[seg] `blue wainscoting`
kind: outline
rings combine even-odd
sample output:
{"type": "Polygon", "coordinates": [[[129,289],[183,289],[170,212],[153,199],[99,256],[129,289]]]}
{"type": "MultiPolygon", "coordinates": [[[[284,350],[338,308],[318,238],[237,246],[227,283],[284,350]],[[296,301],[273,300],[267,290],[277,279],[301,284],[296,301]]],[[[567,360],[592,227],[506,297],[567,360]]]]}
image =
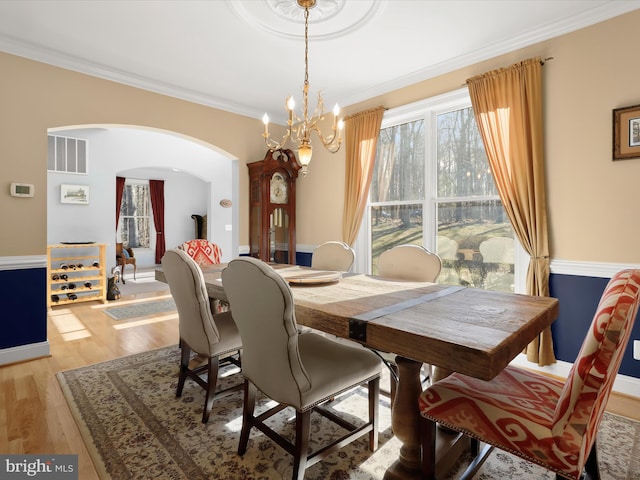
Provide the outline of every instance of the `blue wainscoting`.
{"type": "Polygon", "coordinates": [[[296,254],[296,264],[298,265],[310,267],[311,265],[311,261],[312,253],[302,252],[297,251],[296,254]]]}
{"type": "MultiPolygon", "coordinates": [[[[601,296],[610,278],[603,278],[561,274],[550,274],[550,295],[559,299],[559,316],[552,326],[552,331],[554,339],[554,347],[557,360],[573,363],[575,360],[594,315],[601,296]]],[[[640,378],[640,361],[633,359],[633,339],[640,339],[640,322],[636,322],[633,327],[630,341],[623,358],[619,373],[623,375],[640,378]]]]}
{"type": "Polygon", "coordinates": [[[46,268],[27,268],[21,269],[0,270],[0,305],[2,309],[2,333],[0,337],[0,349],[39,343],[47,341],[46,304],[46,268]]]}
{"type": "MultiPolygon", "coordinates": [[[[302,252],[297,251],[296,254],[296,265],[298,265],[310,267],[311,265],[311,261],[312,253],[302,252]]],[[[239,256],[249,256],[249,254],[247,253],[240,253],[239,256]]]]}

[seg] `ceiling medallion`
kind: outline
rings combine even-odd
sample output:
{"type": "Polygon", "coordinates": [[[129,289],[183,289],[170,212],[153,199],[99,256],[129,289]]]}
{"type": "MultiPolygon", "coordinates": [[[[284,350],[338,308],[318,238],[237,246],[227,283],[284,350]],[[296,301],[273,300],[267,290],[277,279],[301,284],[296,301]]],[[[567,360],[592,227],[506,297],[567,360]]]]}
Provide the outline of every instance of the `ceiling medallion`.
{"type": "MultiPolygon", "coordinates": [[[[313,27],[310,37],[316,40],[329,40],[343,37],[366,26],[371,20],[381,13],[389,0],[315,0],[315,6],[309,8],[309,22],[313,27]]],[[[276,36],[294,39],[301,39],[303,31],[299,26],[304,23],[304,8],[295,0],[226,0],[227,4],[236,15],[253,28],[257,28],[276,36]]],[[[313,2],[314,0],[301,0],[305,3],[313,2]]]]}
{"type": "MultiPolygon", "coordinates": [[[[319,1],[313,0],[305,0],[305,4],[308,4],[309,12],[309,23],[315,23],[325,21],[337,15],[345,6],[345,0],[323,0],[319,1]]],[[[298,23],[304,23],[304,10],[300,6],[296,0],[267,0],[267,4],[273,11],[277,15],[281,18],[298,23]]]]}

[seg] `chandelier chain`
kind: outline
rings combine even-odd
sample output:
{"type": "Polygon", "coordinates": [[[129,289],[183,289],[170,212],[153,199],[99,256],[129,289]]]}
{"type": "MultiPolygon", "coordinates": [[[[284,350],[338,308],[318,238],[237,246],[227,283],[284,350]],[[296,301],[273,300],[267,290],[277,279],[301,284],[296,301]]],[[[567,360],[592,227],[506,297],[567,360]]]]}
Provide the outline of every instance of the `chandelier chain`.
{"type": "Polygon", "coordinates": [[[288,112],[287,130],[280,143],[270,139],[268,125],[269,119],[266,113],[263,118],[265,129],[263,135],[266,145],[271,151],[280,150],[290,141],[298,144],[298,155],[304,177],[307,172],[307,167],[311,159],[312,149],[310,137],[311,133],[315,132],[321,143],[329,152],[334,153],[339,150],[342,140],[341,134],[343,126],[343,120],[338,118],[339,108],[337,103],[333,111],[333,122],[330,133],[327,137],[322,134],[320,127],[325,117],[324,104],[321,94],[318,92],[318,102],[313,115],[309,117],[308,105],[309,83],[309,47],[308,43],[309,8],[315,6],[316,0],[298,0],[298,4],[304,9],[305,28],[304,33],[305,48],[304,55],[305,69],[303,91],[302,119],[294,111],[295,103],[292,96],[287,97],[285,104],[288,112]]]}
{"type": "Polygon", "coordinates": [[[308,24],[309,12],[308,8],[305,8],[305,32],[304,36],[305,40],[305,75],[304,82],[306,86],[309,82],[308,81],[308,50],[309,52],[308,45],[308,24]]]}
{"type": "Polygon", "coordinates": [[[302,126],[304,135],[307,131],[308,105],[308,92],[309,88],[308,73],[308,29],[309,9],[310,8],[306,7],[304,12],[305,22],[305,32],[304,36],[305,40],[305,73],[303,91],[303,122],[304,122],[302,126]]]}

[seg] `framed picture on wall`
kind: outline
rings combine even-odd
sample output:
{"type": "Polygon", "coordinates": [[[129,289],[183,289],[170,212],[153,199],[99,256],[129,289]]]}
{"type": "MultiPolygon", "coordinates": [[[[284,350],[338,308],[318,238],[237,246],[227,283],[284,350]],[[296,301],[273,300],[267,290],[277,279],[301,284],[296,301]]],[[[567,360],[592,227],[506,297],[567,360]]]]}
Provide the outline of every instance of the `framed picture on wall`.
{"type": "Polygon", "coordinates": [[[613,110],[613,160],[618,160],[636,158],[640,158],[640,104],[613,110]]]}
{"type": "Polygon", "coordinates": [[[89,185],[79,185],[61,184],[60,187],[61,203],[66,204],[86,205],[89,204],[89,185]]]}

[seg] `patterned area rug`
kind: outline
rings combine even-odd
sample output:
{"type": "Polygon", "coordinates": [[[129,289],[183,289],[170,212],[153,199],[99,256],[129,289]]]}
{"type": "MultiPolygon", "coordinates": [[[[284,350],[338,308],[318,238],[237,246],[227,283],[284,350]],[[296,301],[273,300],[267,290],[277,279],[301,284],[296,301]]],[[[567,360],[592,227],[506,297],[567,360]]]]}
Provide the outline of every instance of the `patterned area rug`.
{"type": "MultiPolygon", "coordinates": [[[[254,429],[245,455],[241,457],[236,453],[241,425],[242,393],[237,392],[215,401],[209,422],[206,426],[200,422],[204,400],[203,390],[190,380],[186,382],[182,398],[175,398],[179,357],[178,347],[169,347],[57,374],[59,381],[101,478],[114,480],[137,479],[214,479],[218,480],[291,479],[292,459],[281,448],[254,429]]],[[[366,436],[306,470],[305,480],[382,479],[386,469],[397,457],[400,444],[391,433],[389,406],[381,396],[380,446],[375,453],[368,450],[366,436]]],[[[602,479],[640,479],[640,423],[618,416],[606,414],[598,436],[602,479]]],[[[474,478],[481,480],[500,479],[551,480],[556,477],[543,469],[505,453],[496,450],[474,478]]],[[[332,405],[339,414],[349,418],[365,418],[367,406],[366,391],[357,389],[335,400],[332,405]]],[[[312,418],[312,449],[330,437],[341,433],[338,428],[319,415],[312,418]]],[[[286,409],[274,421],[293,438],[293,411],[286,409]]],[[[239,383],[243,380],[235,367],[227,367],[223,372],[222,388],[239,383]]],[[[261,409],[265,409],[269,402],[263,398],[258,401],[261,409]]],[[[454,478],[463,465],[459,465],[448,478],[454,478]]]]}
{"type": "Polygon", "coordinates": [[[176,307],[173,298],[168,299],[149,301],[116,307],[110,307],[103,310],[106,314],[116,320],[122,320],[146,316],[161,313],[176,311],[176,307]]]}

